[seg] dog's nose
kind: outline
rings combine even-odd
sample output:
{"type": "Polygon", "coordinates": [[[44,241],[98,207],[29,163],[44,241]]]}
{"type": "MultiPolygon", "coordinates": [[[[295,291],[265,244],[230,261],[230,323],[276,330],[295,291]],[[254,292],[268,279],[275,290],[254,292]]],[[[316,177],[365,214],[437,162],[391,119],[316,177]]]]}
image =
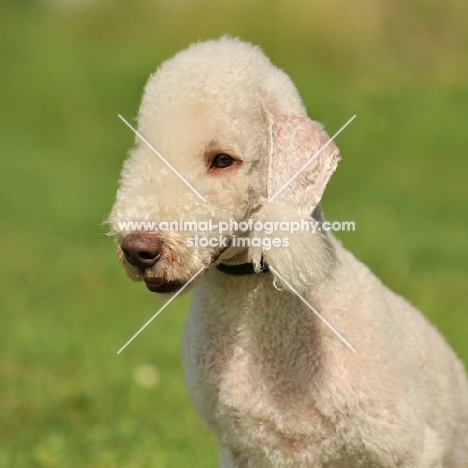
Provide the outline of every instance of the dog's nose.
{"type": "Polygon", "coordinates": [[[138,232],[129,234],[126,236],[121,244],[121,248],[128,262],[133,265],[145,269],[153,266],[159,261],[161,254],[161,241],[158,235],[138,232]]]}

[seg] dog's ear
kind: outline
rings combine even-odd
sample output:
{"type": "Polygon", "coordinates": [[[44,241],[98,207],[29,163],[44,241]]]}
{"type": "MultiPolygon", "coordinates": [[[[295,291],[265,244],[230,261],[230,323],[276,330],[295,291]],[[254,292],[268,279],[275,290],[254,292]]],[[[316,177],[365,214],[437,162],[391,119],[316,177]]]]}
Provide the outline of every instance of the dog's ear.
{"type": "Polygon", "coordinates": [[[323,129],[322,125],[309,119],[305,116],[297,116],[277,114],[270,111],[264,112],[268,127],[268,190],[267,194],[269,201],[273,196],[275,202],[289,206],[303,215],[310,215],[320,201],[325,188],[340,159],[339,152],[337,148],[323,129]]]}
{"type": "MultiPolygon", "coordinates": [[[[284,221],[301,225],[303,220],[312,220],[311,213],[316,210],[326,186],[339,161],[339,152],[320,124],[312,121],[305,116],[293,116],[265,112],[268,128],[268,136],[267,198],[255,216],[259,221],[266,222],[284,221]]],[[[275,269],[275,284],[281,288],[282,277],[300,293],[305,293],[311,288],[332,277],[336,259],[332,241],[327,234],[319,228],[317,232],[302,230],[292,233],[278,231],[272,233],[269,237],[282,239],[281,246],[266,248],[249,248],[250,261],[259,269],[263,259],[275,269]]],[[[261,245],[269,245],[266,238],[261,245]]]]}

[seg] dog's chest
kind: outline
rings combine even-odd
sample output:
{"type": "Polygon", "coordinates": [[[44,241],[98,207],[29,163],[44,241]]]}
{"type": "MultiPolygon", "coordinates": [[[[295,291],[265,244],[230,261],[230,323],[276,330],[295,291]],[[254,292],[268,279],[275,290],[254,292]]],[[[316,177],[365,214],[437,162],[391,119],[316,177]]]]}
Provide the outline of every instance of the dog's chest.
{"type": "Polygon", "coordinates": [[[184,361],[187,385],[195,406],[210,427],[230,443],[241,447],[246,444],[265,444],[268,440],[285,439],[285,446],[298,447],[305,438],[310,448],[311,438],[316,438],[318,443],[330,429],[323,424],[323,416],[317,408],[317,379],[320,369],[319,337],[316,323],[310,314],[304,314],[301,304],[275,291],[270,294],[256,295],[255,299],[246,297],[233,302],[225,302],[226,295],[220,300],[202,298],[203,305],[197,302],[189,314],[185,339],[184,361]]]}

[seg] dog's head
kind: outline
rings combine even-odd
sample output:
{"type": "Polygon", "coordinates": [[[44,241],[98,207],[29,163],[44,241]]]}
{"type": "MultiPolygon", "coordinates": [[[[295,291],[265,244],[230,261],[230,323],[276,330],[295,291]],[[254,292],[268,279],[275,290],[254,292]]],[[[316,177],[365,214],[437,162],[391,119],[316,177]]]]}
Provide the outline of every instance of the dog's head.
{"type": "Polygon", "coordinates": [[[118,255],[130,277],[135,280],[144,280],[151,291],[163,293],[177,291],[200,270],[220,262],[233,264],[251,262],[258,268],[263,258],[300,292],[328,276],[333,264],[333,249],[324,233],[298,232],[293,233],[281,231],[279,223],[308,219],[319,203],[326,185],[338,162],[338,151],[332,143],[314,157],[329,140],[321,125],[308,119],[305,109],[293,84],[286,74],[272,65],[259,49],[241,41],[225,37],[221,39],[193,45],[164,63],[147,83],[139,112],[136,143],[124,165],[115,203],[108,220],[118,245],[118,255]],[[283,239],[277,243],[267,242],[268,237],[283,239]],[[256,229],[266,222],[270,230],[256,229]]]}

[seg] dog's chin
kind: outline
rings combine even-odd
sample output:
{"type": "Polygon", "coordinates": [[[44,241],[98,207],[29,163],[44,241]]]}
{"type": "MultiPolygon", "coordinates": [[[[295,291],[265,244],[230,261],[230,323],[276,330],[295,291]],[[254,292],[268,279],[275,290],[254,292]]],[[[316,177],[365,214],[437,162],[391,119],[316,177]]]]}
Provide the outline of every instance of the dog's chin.
{"type": "Polygon", "coordinates": [[[161,279],[162,280],[144,280],[145,283],[148,290],[152,292],[161,294],[170,293],[175,293],[181,290],[187,283],[183,281],[169,281],[167,282],[161,279]]]}
{"type": "Polygon", "coordinates": [[[170,279],[155,277],[151,277],[141,278],[136,281],[143,282],[148,290],[153,293],[167,297],[172,296],[181,292],[184,294],[190,291],[202,280],[203,273],[194,278],[175,278],[170,279]]]}
{"type": "Polygon", "coordinates": [[[178,292],[185,286],[185,290],[189,290],[193,282],[190,281],[191,277],[185,275],[180,277],[175,277],[169,278],[164,275],[159,276],[153,272],[142,272],[135,267],[124,262],[124,269],[127,275],[133,282],[144,283],[149,291],[158,294],[173,294],[178,292]],[[190,285],[186,286],[188,282],[190,285]]]}

